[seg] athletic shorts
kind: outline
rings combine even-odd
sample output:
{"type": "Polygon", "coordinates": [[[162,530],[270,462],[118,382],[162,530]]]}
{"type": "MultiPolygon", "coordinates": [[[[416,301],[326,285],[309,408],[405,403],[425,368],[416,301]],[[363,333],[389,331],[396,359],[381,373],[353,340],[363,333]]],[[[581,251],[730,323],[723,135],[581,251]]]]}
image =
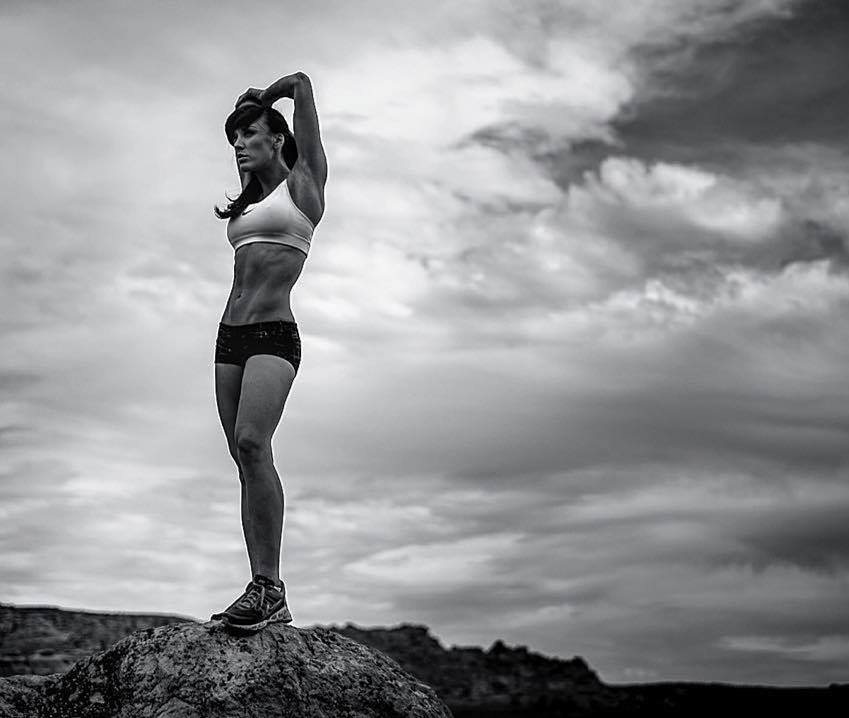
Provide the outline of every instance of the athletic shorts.
{"type": "Polygon", "coordinates": [[[296,321],[277,320],[243,325],[230,325],[219,323],[215,352],[215,363],[234,364],[243,367],[250,356],[260,354],[268,354],[282,357],[292,364],[297,375],[301,357],[301,344],[296,321]]]}

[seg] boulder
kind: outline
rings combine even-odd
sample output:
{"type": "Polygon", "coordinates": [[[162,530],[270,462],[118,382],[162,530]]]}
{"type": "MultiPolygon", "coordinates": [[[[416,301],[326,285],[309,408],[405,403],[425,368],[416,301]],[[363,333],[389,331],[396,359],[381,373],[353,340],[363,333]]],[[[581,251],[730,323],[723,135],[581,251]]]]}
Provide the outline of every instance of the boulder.
{"type": "Polygon", "coordinates": [[[48,676],[22,676],[0,679],[0,718],[171,718],[229,718],[233,717],[328,718],[450,718],[451,714],[432,689],[402,669],[394,660],[328,628],[301,629],[281,623],[271,624],[256,634],[233,634],[217,622],[204,623],[187,622],[146,629],[126,637],[107,650],[78,661],[67,673],[48,676]]]}
{"type": "Polygon", "coordinates": [[[32,675],[21,675],[5,678],[0,678],[0,718],[33,718],[39,714],[39,710],[43,704],[43,691],[52,681],[51,677],[32,675]]]}

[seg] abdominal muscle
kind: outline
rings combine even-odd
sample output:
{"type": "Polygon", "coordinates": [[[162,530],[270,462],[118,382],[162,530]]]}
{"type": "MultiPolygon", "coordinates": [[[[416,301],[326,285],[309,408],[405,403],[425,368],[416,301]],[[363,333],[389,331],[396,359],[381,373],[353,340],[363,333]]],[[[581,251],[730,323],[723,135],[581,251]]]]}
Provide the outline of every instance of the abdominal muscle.
{"type": "Polygon", "coordinates": [[[290,304],[290,293],[302,270],[306,255],[296,248],[272,243],[256,242],[239,248],[235,253],[233,286],[220,322],[230,325],[238,325],[277,320],[295,321],[290,304]]]}

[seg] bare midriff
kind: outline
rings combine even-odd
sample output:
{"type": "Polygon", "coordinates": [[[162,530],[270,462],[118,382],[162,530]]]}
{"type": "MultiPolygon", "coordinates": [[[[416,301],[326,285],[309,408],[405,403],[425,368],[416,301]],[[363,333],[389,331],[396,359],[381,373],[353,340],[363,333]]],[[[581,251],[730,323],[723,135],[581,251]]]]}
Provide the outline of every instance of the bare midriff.
{"type": "Polygon", "coordinates": [[[238,325],[278,320],[295,321],[290,304],[291,291],[302,271],[306,256],[302,251],[290,246],[263,242],[255,242],[240,247],[235,253],[233,286],[220,322],[230,325],[238,325]]]}

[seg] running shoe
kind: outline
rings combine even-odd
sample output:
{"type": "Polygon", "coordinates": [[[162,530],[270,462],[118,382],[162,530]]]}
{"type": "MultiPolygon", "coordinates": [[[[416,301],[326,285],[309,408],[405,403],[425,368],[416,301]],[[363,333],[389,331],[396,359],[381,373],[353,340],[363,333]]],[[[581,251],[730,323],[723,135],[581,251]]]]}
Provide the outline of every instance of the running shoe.
{"type": "Polygon", "coordinates": [[[213,615],[212,620],[219,618],[227,625],[246,631],[255,632],[272,622],[290,623],[293,619],[286,602],[285,585],[281,582],[279,587],[270,579],[257,573],[247,586],[245,592],[229,607],[224,612],[213,615]]]}

